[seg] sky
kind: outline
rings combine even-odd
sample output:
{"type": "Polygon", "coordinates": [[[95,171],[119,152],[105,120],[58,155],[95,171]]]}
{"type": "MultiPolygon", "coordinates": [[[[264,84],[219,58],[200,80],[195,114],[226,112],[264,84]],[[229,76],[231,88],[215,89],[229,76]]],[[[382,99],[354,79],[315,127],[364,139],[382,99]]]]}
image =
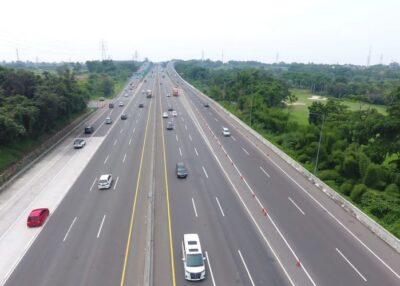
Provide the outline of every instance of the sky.
{"type": "Polygon", "coordinates": [[[23,61],[81,61],[102,59],[102,41],[104,44],[106,57],[115,60],[129,60],[134,58],[137,52],[139,61],[147,58],[153,61],[163,61],[174,59],[205,59],[229,61],[234,60],[244,61],[253,60],[268,63],[279,61],[290,62],[367,65],[370,53],[370,64],[400,62],[400,0],[219,0],[203,0],[199,1],[181,0],[42,0],[0,0],[0,61],[17,61],[17,50],[19,59],[23,61]]]}

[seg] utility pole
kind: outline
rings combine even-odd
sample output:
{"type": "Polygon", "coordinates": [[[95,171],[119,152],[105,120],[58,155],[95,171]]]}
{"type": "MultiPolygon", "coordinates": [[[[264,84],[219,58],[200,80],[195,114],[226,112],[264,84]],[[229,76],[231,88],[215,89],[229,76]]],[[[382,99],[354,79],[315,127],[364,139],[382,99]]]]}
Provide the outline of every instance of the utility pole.
{"type": "Polygon", "coordinates": [[[202,50],[201,55],[201,61],[204,61],[204,50],[202,50]]]}
{"type": "Polygon", "coordinates": [[[20,60],[19,55],[19,51],[17,47],[16,49],[16,54],[17,62],[21,61],[20,60]]]}
{"type": "Polygon", "coordinates": [[[276,54],[275,63],[278,64],[279,62],[279,53],[276,54]]]}
{"type": "Polygon", "coordinates": [[[383,65],[383,53],[381,53],[380,58],[380,65],[383,65]]]}
{"type": "Polygon", "coordinates": [[[320,131],[319,141],[318,148],[317,152],[316,161],[313,174],[316,175],[318,166],[318,162],[319,158],[320,149],[322,138],[322,133],[324,125],[325,118],[325,114],[323,114],[322,123],[320,131]]]}
{"type": "Polygon", "coordinates": [[[369,46],[369,51],[367,59],[367,67],[371,66],[370,65],[371,56],[372,48],[373,47],[369,46]]]}
{"type": "Polygon", "coordinates": [[[139,51],[135,50],[135,61],[138,61],[138,52],[139,51]]]}
{"type": "Polygon", "coordinates": [[[221,59],[222,65],[224,62],[224,51],[222,48],[221,59]]]}
{"type": "Polygon", "coordinates": [[[253,96],[254,96],[252,93],[251,99],[250,106],[251,104],[250,109],[250,127],[252,127],[252,116],[253,102],[253,96]]]}

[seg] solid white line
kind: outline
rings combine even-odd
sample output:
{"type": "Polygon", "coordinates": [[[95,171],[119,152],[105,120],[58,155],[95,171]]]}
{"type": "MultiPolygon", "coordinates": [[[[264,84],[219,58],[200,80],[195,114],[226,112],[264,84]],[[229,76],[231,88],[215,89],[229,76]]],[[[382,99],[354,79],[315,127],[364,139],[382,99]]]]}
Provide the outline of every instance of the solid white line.
{"type": "Polygon", "coordinates": [[[132,134],[135,133],[135,127],[132,132],[132,134]]]}
{"type": "Polygon", "coordinates": [[[192,202],[194,210],[195,216],[198,217],[198,216],[195,204],[194,200],[192,197],[192,202]]]}
{"type": "Polygon", "coordinates": [[[120,135],[123,131],[123,128],[121,128],[120,133],[120,135]]]}
{"type": "Polygon", "coordinates": [[[216,201],[217,201],[219,207],[223,217],[224,216],[225,216],[224,212],[218,199],[218,197],[216,197],[216,201]]]}
{"type": "Polygon", "coordinates": [[[247,266],[241,253],[239,249],[238,251],[239,255],[245,268],[250,280],[252,285],[255,286],[254,282],[250,273],[247,266]]]}
{"type": "Polygon", "coordinates": [[[176,140],[178,143],[178,136],[176,134],[176,140]]]}
{"type": "Polygon", "coordinates": [[[77,217],[75,217],[72,222],[67,231],[64,237],[63,242],[65,242],[68,236],[68,235],[74,224],[77,219],[77,217]]]}
{"type": "Polygon", "coordinates": [[[124,164],[126,157],[126,152],[122,161],[124,164]]]}
{"type": "Polygon", "coordinates": [[[217,122],[218,122],[218,119],[216,118],[213,119],[217,122]]]}
{"type": "Polygon", "coordinates": [[[118,181],[119,177],[117,177],[116,181],[113,188],[115,191],[118,181]]]}
{"type": "Polygon", "coordinates": [[[210,272],[212,280],[212,282],[214,286],[216,285],[215,282],[212,270],[211,263],[209,258],[208,253],[206,250],[205,252],[207,259],[210,272]]]}
{"type": "Polygon", "coordinates": [[[343,258],[356,272],[366,283],[367,281],[367,280],[354,265],[346,258],[338,248],[336,248],[336,250],[343,258]]]}
{"type": "Polygon", "coordinates": [[[100,226],[97,234],[97,238],[99,238],[102,228],[104,222],[106,217],[106,215],[104,215],[100,226]]]}
{"type": "Polygon", "coordinates": [[[246,149],[242,147],[242,149],[248,156],[249,154],[249,153],[246,149]]]}
{"type": "Polygon", "coordinates": [[[131,144],[132,138],[130,138],[129,142],[129,146],[131,144]]]}
{"type": "Polygon", "coordinates": [[[182,116],[181,118],[182,122],[184,122],[184,118],[182,116]]]}
{"type": "Polygon", "coordinates": [[[104,163],[105,165],[109,157],[109,155],[107,155],[106,159],[105,159],[104,163]]]}
{"type": "Polygon", "coordinates": [[[185,123],[185,128],[187,131],[187,125],[185,123]]]}
{"type": "Polygon", "coordinates": [[[203,165],[202,167],[206,177],[208,178],[208,176],[206,171],[203,165]]]}
{"type": "Polygon", "coordinates": [[[234,136],[231,136],[231,137],[235,142],[236,140],[234,136]]]}
{"type": "Polygon", "coordinates": [[[305,214],[301,208],[290,198],[292,197],[288,197],[288,198],[297,209],[304,215],[305,215],[305,214]]]}
{"type": "Polygon", "coordinates": [[[179,152],[181,157],[182,157],[182,152],[180,146],[179,148],[179,152]]]}
{"type": "Polygon", "coordinates": [[[270,177],[270,176],[260,165],[260,169],[269,179],[270,177]]]}
{"type": "Polygon", "coordinates": [[[195,152],[197,156],[199,155],[197,149],[194,147],[195,152]]]}
{"type": "Polygon", "coordinates": [[[189,138],[191,142],[192,140],[192,138],[190,134],[189,133],[189,138]]]}
{"type": "Polygon", "coordinates": [[[91,186],[89,191],[92,191],[92,189],[94,185],[97,180],[97,177],[96,177],[93,182],[91,186]]]}
{"type": "Polygon", "coordinates": [[[114,147],[117,143],[119,141],[117,140],[119,139],[116,139],[113,144],[114,147]]]}

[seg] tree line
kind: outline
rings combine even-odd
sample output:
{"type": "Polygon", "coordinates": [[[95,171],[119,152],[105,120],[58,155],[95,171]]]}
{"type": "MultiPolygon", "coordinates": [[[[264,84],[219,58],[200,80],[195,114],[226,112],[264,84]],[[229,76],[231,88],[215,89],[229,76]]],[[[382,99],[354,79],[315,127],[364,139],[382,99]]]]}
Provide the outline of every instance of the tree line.
{"type": "MultiPolygon", "coordinates": [[[[176,69],[183,77],[227,108],[268,139],[273,142],[336,190],[348,198],[395,235],[400,237],[400,94],[400,82],[392,83],[394,87],[386,91],[385,100],[388,115],[382,115],[374,109],[352,111],[331,96],[326,103],[314,102],[309,108],[309,125],[300,125],[291,118],[289,110],[281,103],[295,100],[288,89],[291,84],[289,79],[266,70],[262,64],[257,68],[253,65],[235,63],[234,67],[215,63],[189,61],[175,63],[176,69]]],[[[352,77],[348,74],[347,79],[352,77]]]]}

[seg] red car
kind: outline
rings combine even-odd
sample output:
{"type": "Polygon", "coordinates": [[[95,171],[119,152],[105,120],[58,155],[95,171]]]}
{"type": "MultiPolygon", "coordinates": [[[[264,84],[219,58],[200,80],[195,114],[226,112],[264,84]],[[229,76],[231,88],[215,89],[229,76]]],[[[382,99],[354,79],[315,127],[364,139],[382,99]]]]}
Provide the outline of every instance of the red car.
{"type": "Polygon", "coordinates": [[[32,210],[28,217],[27,222],[27,226],[30,227],[40,226],[43,225],[43,224],[49,215],[50,214],[49,209],[45,208],[39,208],[41,209],[36,209],[32,210]]]}

